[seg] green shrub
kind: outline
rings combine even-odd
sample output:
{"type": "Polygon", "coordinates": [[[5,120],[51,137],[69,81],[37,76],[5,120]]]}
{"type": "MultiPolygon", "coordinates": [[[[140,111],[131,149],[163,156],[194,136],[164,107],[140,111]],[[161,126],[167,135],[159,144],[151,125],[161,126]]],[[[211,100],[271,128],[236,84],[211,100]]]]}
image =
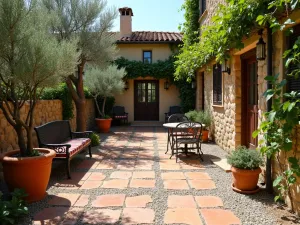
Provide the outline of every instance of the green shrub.
{"type": "Polygon", "coordinates": [[[4,225],[9,224],[16,224],[18,219],[22,216],[28,214],[28,209],[25,205],[25,201],[22,199],[28,195],[22,190],[20,189],[15,189],[13,193],[12,194],[12,199],[9,201],[3,201],[2,198],[2,194],[0,191],[0,223],[4,225]]]}
{"type": "Polygon", "coordinates": [[[91,139],[91,145],[92,147],[97,146],[100,144],[100,139],[99,135],[93,132],[90,136],[89,138],[91,139]]]}
{"type": "Polygon", "coordinates": [[[249,149],[245,148],[247,147],[241,146],[239,147],[228,155],[227,158],[227,162],[234,167],[241,169],[256,169],[264,165],[264,161],[259,151],[249,149]]]}
{"type": "Polygon", "coordinates": [[[209,128],[210,127],[212,119],[209,111],[199,111],[193,110],[186,113],[185,114],[190,121],[194,122],[198,122],[206,125],[204,126],[207,128],[209,128]]]}
{"type": "Polygon", "coordinates": [[[198,111],[194,110],[190,111],[186,113],[185,114],[185,115],[190,121],[195,122],[199,122],[197,121],[198,115],[198,111]]]}

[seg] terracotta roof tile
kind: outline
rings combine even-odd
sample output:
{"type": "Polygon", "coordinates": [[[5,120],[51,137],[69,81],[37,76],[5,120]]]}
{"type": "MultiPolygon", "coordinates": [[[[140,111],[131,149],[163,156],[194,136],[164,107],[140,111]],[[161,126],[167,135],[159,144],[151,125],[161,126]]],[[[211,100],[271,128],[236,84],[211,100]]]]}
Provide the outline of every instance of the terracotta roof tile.
{"type": "Polygon", "coordinates": [[[168,43],[172,42],[175,43],[181,43],[182,41],[182,34],[181,34],[177,32],[166,32],[146,31],[135,31],[137,32],[132,32],[131,36],[127,37],[121,37],[117,39],[117,43],[134,43],[143,42],[168,43]]]}

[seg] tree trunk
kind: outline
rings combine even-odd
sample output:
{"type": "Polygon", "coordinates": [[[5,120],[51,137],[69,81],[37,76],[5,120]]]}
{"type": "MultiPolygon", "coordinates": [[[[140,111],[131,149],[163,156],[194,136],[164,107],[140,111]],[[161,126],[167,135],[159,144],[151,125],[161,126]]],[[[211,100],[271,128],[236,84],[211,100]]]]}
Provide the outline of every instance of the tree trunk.
{"type": "Polygon", "coordinates": [[[23,129],[21,125],[18,124],[14,126],[14,128],[17,134],[18,140],[18,145],[20,149],[20,153],[22,157],[25,157],[26,156],[28,151],[31,151],[27,149],[24,135],[23,129]]]}
{"type": "Polygon", "coordinates": [[[86,111],[85,107],[86,103],[85,99],[80,99],[80,101],[76,102],[75,101],[76,111],[76,124],[77,128],[75,129],[79,132],[82,132],[86,130],[86,111]]]}

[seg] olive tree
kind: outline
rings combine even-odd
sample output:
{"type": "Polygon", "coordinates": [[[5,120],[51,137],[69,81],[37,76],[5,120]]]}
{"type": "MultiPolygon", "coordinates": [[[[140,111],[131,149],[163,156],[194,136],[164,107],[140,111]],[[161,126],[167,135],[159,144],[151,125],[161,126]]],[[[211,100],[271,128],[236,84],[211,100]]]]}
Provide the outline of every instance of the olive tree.
{"type": "Polygon", "coordinates": [[[124,83],[123,79],[126,74],[125,69],[123,68],[119,69],[114,65],[110,65],[109,67],[103,68],[93,67],[88,70],[87,69],[85,83],[91,92],[95,101],[99,115],[103,118],[106,116],[105,109],[106,98],[123,92],[124,88],[124,83]],[[101,109],[100,108],[97,99],[98,95],[103,97],[103,101],[101,109]]]}
{"type": "Polygon", "coordinates": [[[77,61],[79,53],[76,46],[77,40],[71,40],[58,42],[55,36],[49,32],[49,28],[50,23],[53,19],[52,15],[47,13],[37,0],[0,0],[0,31],[1,29],[0,41],[0,108],[8,122],[14,129],[17,135],[21,156],[29,156],[32,154],[33,146],[32,138],[35,106],[44,87],[54,85],[66,74],[73,71],[77,61]],[[22,108],[27,108],[25,118],[21,112],[22,108]]]}
{"type": "Polygon", "coordinates": [[[77,131],[85,131],[86,127],[86,115],[85,106],[86,102],[84,93],[83,74],[84,68],[87,62],[90,65],[95,66],[106,67],[109,63],[115,59],[117,51],[116,50],[114,34],[109,32],[113,26],[113,21],[117,15],[117,10],[114,8],[106,8],[106,0],[43,0],[44,4],[50,11],[55,13],[59,19],[53,23],[52,30],[57,36],[58,40],[68,40],[75,36],[79,38],[77,47],[81,52],[80,56],[78,59],[78,67],[76,73],[69,73],[66,82],[75,103],[76,111],[76,119],[77,131]]]}

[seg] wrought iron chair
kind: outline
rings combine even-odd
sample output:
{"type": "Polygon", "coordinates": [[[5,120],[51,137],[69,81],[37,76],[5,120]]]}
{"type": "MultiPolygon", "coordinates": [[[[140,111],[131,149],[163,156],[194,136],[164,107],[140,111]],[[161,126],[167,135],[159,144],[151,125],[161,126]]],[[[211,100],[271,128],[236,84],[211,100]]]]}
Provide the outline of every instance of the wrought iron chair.
{"type": "MultiPolygon", "coordinates": [[[[168,118],[168,123],[185,122],[190,120],[183,114],[174,114],[169,117],[168,118]]],[[[169,149],[169,144],[171,148],[172,150],[172,143],[174,143],[173,139],[171,142],[172,134],[172,130],[170,129],[168,129],[168,135],[167,148],[167,152],[166,150],[165,154],[167,153],[169,149]]],[[[173,150],[171,155],[170,159],[171,158],[173,154],[173,150]]]]}
{"type": "Polygon", "coordinates": [[[168,119],[171,115],[176,114],[182,114],[183,112],[181,107],[179,106],[172,106],[169,108],[169,112],[165,113],[165,122],[168,122],[168,119]]]}
{"type": "Polygon", "coordinates": [[[177,128],[173,130],[175,140],[176,150],[176,163],[178,159],[178,151],[181,149],[185,151],[186,155],[187,155],[188,150],[196,150],[196,152],[199,156],[199,158],[203,161],[202,155],[203,153],[201,149],[202,125],[202,124],[195,122],[182,122],[175,127],[177,128]],[[180,145],[184,145],[184,148],[180,147],[180,145]],[[189,148],[188,145],[192,145],[189,148]],[[195,148],[194,144],[195,145],[197,146],[195,148]]]}
{"type": "Polygon", "coordinates": [[[125,121],[127,125],[128,123],[128,113],[125,112],[125,107],[121,106],[114,106],[112,110],[112,115],[114,120],[123,120],[125,124],[125,121]]]}

